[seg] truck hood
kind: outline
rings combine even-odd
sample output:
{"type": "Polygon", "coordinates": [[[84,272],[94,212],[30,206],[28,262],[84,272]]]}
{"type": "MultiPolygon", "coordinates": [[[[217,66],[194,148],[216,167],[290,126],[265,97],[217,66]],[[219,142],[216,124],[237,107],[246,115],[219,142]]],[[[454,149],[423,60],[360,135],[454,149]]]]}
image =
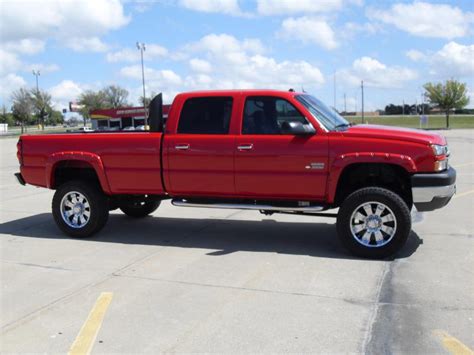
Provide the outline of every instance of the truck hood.
{"type": "Polygon", "coordinates": [[[379,125],[364,124],[349,127],[349,128],[341,133],[345,136],[356,137],[373,138],[415,142],[415,143],[428,144],[426,145],[433,144],[445,145],[446,141],[444,137],[437,133],[414,129],[396,127],[392,127],[379,125]]]}

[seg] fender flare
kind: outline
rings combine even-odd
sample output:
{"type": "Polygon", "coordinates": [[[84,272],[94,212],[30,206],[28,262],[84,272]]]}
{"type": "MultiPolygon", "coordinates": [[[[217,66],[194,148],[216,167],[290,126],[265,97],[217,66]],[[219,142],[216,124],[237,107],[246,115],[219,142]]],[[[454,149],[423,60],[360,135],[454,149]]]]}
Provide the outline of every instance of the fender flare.
{"type": "Polygon", "coordinates": [[[68,151],[64,152],[59,152],[51,154],[48,158],[46,164],[46,177],[47,187],[51,189],[54,184],[54,174],[57,164],[63,161],[72,160],[85,162],[92,166],[95,171],[97,175],[102,189],[105,193],[110,195],[111,191],[107,177],[105,173],[105,169],[101,158],[96,154],[88,152],[76,151],[68,151]]]}
{"type": "Polygon", "coordinates": [[[335,158],[329,171],[327,183],[327,199],[330,203],[334,202],[337,190],[339,179],[344,169],[351,165],[362,163],[383,164],[387,164],[399,166],[409,173],[415,173],[417,170],[416,165],[412,158],[408,156],[400,154],[375,152],[361,152],[359,153],[352,153],[340,155],[335,158]]]}

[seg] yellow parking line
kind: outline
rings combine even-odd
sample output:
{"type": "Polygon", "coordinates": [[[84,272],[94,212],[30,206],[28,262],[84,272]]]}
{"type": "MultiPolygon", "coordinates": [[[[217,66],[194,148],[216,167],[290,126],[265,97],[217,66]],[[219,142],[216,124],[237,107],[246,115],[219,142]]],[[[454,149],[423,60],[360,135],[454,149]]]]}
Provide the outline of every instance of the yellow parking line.
{"type": "Polygon", "coordinates": [[[455,165],[451,165],[455,168],[457,168],[465,166],[472,165],[474,164],[474,162],[468,162],[470,163],[466,163],[455,165]]]}
{"type": "Polygon", "coordinates": [[[457,355],[474,355],[474,352],[469,348],[457,339],[453,337],[447,333],[443,331],[438,330],[434,332],[440,339],[444,348],[452,354],[457,355]]]}
{"type": "Polygon", "coordinates": [[[82,355],[89,354],[91,351],[105,315],[107,309],[112,299],[113,293],[109,292],[103,292],[98,298],[86,321],[83,325],[80,331],[70,349],[68,355],[82,355]]]}
{"type": "Polygon", "coordinates": [[[457,194],[452,198],[457,198],[462,197],[467,195],[472,194],[474,193],[474,189],[472,190],[471,190],[458,194],[457,194]]]}

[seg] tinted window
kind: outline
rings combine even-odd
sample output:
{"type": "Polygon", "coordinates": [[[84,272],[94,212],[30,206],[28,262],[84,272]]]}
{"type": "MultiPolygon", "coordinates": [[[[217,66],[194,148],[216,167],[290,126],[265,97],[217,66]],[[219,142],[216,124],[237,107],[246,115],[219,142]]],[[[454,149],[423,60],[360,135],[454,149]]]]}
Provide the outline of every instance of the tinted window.
{"type": "Polygon", "coordinates": [[[232,98],[228,97],[206,97],[204,98],[196,98],[188,99],[184,104],[179,121],[178,129],[178,133],[197,134],[228,134],[232,108],[232,98]]]}
{"type": "Polygon", "coordinates": [[[305,124],[309,124],[307,121],[292,104],[285,100],[280,98],[270,97],[248,97],[245,104],[242,132],[244,134],[281,134],[281,127],[283,122],[293,122],[297,121],[305,124]]]}

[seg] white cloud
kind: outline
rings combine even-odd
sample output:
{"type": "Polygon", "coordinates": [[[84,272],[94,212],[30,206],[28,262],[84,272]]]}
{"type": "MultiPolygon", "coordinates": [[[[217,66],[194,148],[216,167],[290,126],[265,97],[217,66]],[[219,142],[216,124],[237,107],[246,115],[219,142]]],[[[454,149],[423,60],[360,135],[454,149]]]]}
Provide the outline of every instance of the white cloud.
{"type": "Polygon", "coordinates": [[[280,29],[277,33],[278,37],[290,40],[291,39],[296,39],[306,43],[310,43],[315,44],[330,50],[338,47],[334,32],[325,20],[311,17],[301,17],[299,18],[288,18],[283,21],[280,29]]]}
{"type": "MultiPolygon", "coordinates": [[[[171,70],[157,70],[147,67],[144,68],[146,81],[157,82],[161,83],[164,86],[176,86],[182,84],[182,80],[180,76],[171,70]]],[[[133,65],[121,68],[120,73],[123,77],[138,80],[142,80],[142,67],[139,65],[133,65]]]]}
{"type": "Polygon", "coordinates": [[[390,9],[384,10],[369,9],[367,12],[368,17],[394,26],[413,35],[424,37],[446,38],[448,39],[465,36],[469,34],[470,23],[474,21],[474,13],[464,13],[460,8],[445,4],[433,4],[421,1],[415,1],[411,4],[399,3],[392,5],[390,9]]]}
{"type": "MultiPolygon", "coordinates": [[[[140,61],[140,52],[135,48],[125,48],[118,51],[107,53],[106,60],[109,62],[133,62],[140,61]]],[[[154,59],[158,57],[164,57],[168,55],[168,50],[160,45],[154,44],[146,44],[146,49],[144,53],[144,60],[150,60],[154,59]]]]}
{"type": "Polygon", "coordinates": [[[203,73],[209,73],[212,71],[212,67],[210,63],[207,61],[201,59],[195,58],[194,58],[189,61],[189,64],[192,70],[196,72],[203,73]]]}
{"type": "Polygon", "coordinates": [[[234,15],[243,15],[238,3],[238,0],[180,0],[179,3],[181,6],[187,9],[201,12],[212,13],[220,13],[234,15]]]}
{"type": "Polygon", "coordinates": [[[2,99],[3,103],[11,101],[9,97],[12,92],[22,87],[26,87],[26,82],[23,77],[17,75],[12,73],[7,74],[7,75],[0,77],[0,82],[1,80],[2,85],[0,85],[0,96],[2,99]]]}
{"type": "Polygon", "coordinates": [[[2,46],[5,50],[17,53],[29,55],[35,54],[43,51],[46,43],[42,40],[34,39],[22,39],[17,41],[12,41],[2,44],[2,46]]]}
{"type": "Polygon", "coordinates": [[[337,72],[337,77],[340,78],[349,85],[358,86],[363,79],[364,85],[373,87],[386,88],[400,88],[407,82],[417,79],[417,73],[413,70],[408,68],[397,66],[388,66],[375,59],[366,56],[356,59],[353,63],[351,68],[341,70],[337,72]]]}
{"type": "Polygon", "coordinates": [[[257,12],[262,15],[289,15],[301,13],[309,14],[313,13],[330,12],[340,10],[343,6],[343,0],[296,0],[257,0],[257,12]]]}
{"type": "MultiPolygon", "coordinates": [[[[26,3],[22,1],[11,1],[3,2],[0,14],[0,33],[2,33],[2,41],[9,42],[27,39],[43,41],[49,38],[55,38],[61,42],[68,43],[70,38],[82,38],[89,39],[94,38],[126,25],[131,19],[125,15],[122,3],[118,0],[72,0],[68,1],[50,0],[46,2],[32,1],[26,3]]],[[[97,50],[98,41],[93,41],[92,49],[97,50]]]]}
{"type": "Polygon", "coordinates": [[[246,52],[253,54],[262,54],[265,50],[263,45],[259,39],[245,39],[241,41],[230,35],[226,34],[210,34],[203,37],[198,41],[185,46],[185,50],[192,52],[197,52],[199,51],[206,52],[211,55],[217,55],[221,56],[227,53],[226,57],[230,58],[235,55],[238,56],[243,53],[246,52]]]}
{"type": "Polygon", "coordinates": [[[31,72],[32,70],[36,70],[40,72],[40,76],[42,74],[54,72],[55,72],[61,69],[60,68],[57,64],[48,64],[39,63],[35,64],[28,64],[24,66],[24,71],[28,71],[31,72]]]}
{"type": "Polygon", "coordinates": [[[98,37],[91,37],[87,38],[83,37],[73,37],[75,38],[70,38],[63,44],[67,47],[77,52],[103,52],[108,50],[108,46],[98,37]]]}
{"type": "Polygon", "coordinates": [[[369,22],[361,23],[351,22],[347,22],[343,27],[341,31],[341,35],[346,38],[352,38],[359,34],[364,34],[373,35],[382,30],[379,25],[375,23],[369,22]]]}
{"type": "MultiPolygon", "coordinates": [[[[206,89],[272,88],[287,90],[291,87],[296,88],[312,88],[320,86],[324,81],[324,76],[318,68],[305,61],[278,61],[273,58],[263,55],[265,49],[259,40],[253,39],[244,39],[240,40],[227,34],[210,34],[193,43],[184,46],[183,52],[200,57],[189,59],[190,73],[183,77],[170,70],[161,70],[145,67],[145,76],[147,91],[164,92],[166,98],[170,98],[178,92],[190,90],[206,89]]],[[[119,73],[124,77],[138,81],[141,80],[141,65],[135,65],[122,68],[119,73]]]]}
{"type": "Polygon", "coordinates": [[[474,75],[474,44],[468,45],[463,45],[452,41],[446,44],[443,48],[432,55],[429,59],[432,69],[431,68],[432,73],[439,76],[443,76],[447,79],[450,77],[461,77],[470,78],[471,82],[474,75]]]}
{"type": "Polygon", "coordinates": [[[409,50],[405,53],[408,58],[416,62],[421,61],[425,59],[425,55],[421,51],[413,49],[409,50]]]}
{"type": "MultiPolygon", "coordinates": [[[[17,55],[0,47],[0,75],[3,75],[9,72],[13,72],[17,70],[21,67],[21,62],[18,58],[17,55]]],[[[4,83],[2,83],[2,86],[4,86],[4,83]]]]}
{"type": "Polygon", "coordinates": [[[58,84],[50,88],[48,91],[51,95],[54,108],[60,110],[64,108],[68,107],[69,102],[76,101],[81,93],[88,88],[88,86],[77,83],[71,80],[63,80],[58,84]]]}
{"type": "Polygon", "coordinates": [[[416,50],[410,50],[406,52],[407,57],[416,62],[421,62],[429,69],[429,73],[438,79],[445,80],[452,78],[473,80],[474,74],[474,44],[468,45],[460,44],[454,41],[450,41],[437,51],[429,51],[423,52],[416,50]]]}

